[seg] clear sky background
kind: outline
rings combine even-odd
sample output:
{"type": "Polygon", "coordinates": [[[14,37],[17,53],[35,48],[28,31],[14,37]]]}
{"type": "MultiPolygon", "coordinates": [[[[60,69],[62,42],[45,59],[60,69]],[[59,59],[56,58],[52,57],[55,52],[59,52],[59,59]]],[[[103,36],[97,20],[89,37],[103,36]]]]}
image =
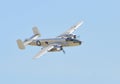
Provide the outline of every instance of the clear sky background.
{"type": "Polygon", "coordinates": [[[0,84],[120,84],[120,0],[58,0],[4,0],[0,0],[0,45],[1,52],[0,53],[0,84]],[[37,60],[32,60],[32,58],[36,53],[40,51],[41,47],[36,47],[26,46],[26,50],[22,51],[18,49],[16,42],[17,39],[20,38],[23,40],[28,37],[32,35],[32,26],[38,26],[42,36],[41,38],[46,38],[53,37],[57,36],[81,20],[85,23],[75,33],[80,36],[80,38],[84,43],[80,46],[68,48],[65,48],[66,53],[65,56],[62,52],[52,53],[48,53],[43,56],[37,60]]]}

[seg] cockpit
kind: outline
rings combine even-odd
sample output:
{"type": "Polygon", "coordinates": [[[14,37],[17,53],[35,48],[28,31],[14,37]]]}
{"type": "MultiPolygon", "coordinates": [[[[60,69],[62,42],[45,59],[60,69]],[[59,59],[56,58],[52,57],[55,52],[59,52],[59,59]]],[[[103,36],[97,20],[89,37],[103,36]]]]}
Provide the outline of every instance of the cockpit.
{"type": "Polygon", "coordinates": [[[81,44],[82,42],[76,39],[68,38],[66,38],[67,43],[68,41],[72,41],[73,43],[77,43],[81,44]]]}
{"type": "Polygon", "coordinates": [[[74,39],[70,38],[66,38],[66,41],[74,41],[74,39]]]}

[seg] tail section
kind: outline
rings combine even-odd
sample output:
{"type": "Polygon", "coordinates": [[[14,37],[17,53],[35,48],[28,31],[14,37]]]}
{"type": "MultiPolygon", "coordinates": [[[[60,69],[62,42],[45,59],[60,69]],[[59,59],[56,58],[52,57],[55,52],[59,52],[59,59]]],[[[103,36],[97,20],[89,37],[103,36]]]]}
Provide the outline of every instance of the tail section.
{"type": "Polygon", "coordinates": [[[17,40],[17,44],[20,50],[21,49],[25,49],[25,46],[29,45],[31,42],[41,36],[37,27],[33,27],[32,31],[33,29],[33,32],[34,35],[33,36],[29,38],[24,41],[23,41],[19,39],[17,40]]]}

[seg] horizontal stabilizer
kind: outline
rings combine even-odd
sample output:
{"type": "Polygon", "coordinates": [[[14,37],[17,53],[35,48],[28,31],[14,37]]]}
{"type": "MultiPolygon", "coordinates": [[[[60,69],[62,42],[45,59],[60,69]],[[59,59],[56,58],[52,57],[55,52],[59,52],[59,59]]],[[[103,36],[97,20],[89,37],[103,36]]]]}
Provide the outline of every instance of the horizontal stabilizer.
{"type": "Polygon", "coordinates": [[[18,39],[17,42],[18,47],[21,49],[25,49],[25,47],[22,41],[23,40],[18,39]]]}

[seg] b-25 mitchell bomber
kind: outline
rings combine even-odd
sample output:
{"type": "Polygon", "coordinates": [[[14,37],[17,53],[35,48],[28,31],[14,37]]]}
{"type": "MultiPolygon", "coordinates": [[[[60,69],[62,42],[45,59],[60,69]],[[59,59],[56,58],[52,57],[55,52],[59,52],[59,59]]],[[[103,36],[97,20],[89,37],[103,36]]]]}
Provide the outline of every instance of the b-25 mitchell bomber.
{"type": "Polygon", "coordinates": [[[82,41],[78,40],[76,35],[72,33],[74,32],[74,31],[80,27],[83,23],[83,21],[80,22],[73,26],[65,32],[58,36],[54,38],[43,39],[39,39],[40,35],[41,36],[40,32],[39,32],[37,27],[33,27],[33,31],[34,35],[31,37],[23,41],[19,39],[18,38],[17,42],[19,49],[25,49],[25,46],[29,45],[34,46],[42,46],[41,51],[36,54],[33,58],[34,59],[40,58],[41,56],[48,52],[50,52],[63,51],[64,54],[65,52],[63,48],[63,47],[76,46],[81,45],[82,41]]]}

